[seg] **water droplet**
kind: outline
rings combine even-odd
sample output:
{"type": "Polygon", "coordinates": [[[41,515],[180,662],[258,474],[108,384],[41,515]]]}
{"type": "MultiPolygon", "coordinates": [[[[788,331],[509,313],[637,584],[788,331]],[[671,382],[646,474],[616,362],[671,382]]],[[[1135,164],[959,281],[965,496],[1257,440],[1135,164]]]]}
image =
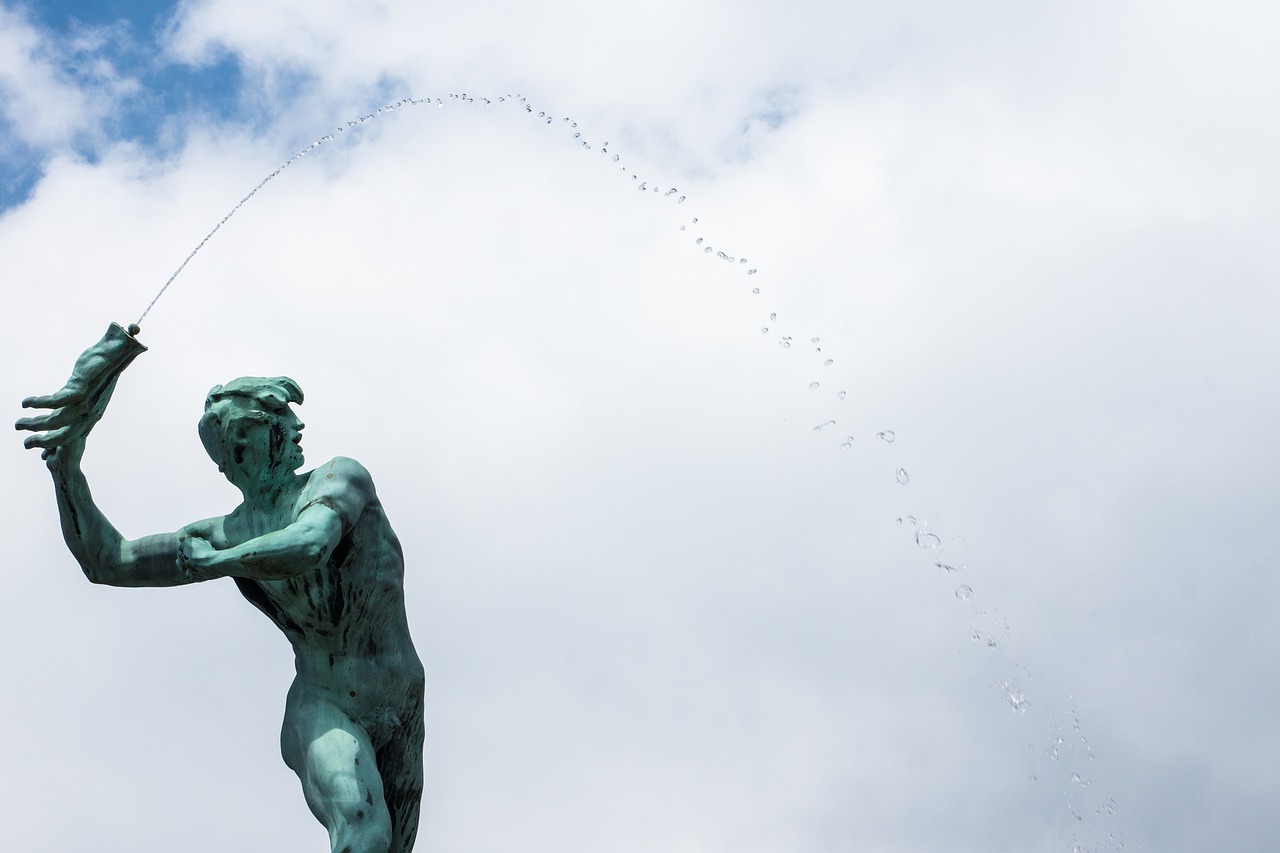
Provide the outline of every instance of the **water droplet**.
{"type": "Polygon", "coordinates": [[[761,331],[761,334],[767,334],[769,330],[768,327],[762,327],[760,331],[761,331]]]}
{"type": "Polygon", "coordinates": [[[776,312],[770,314],[770,320],[776,320],[777,315],[776,312]]]}
{"type": "Polygon", "coordinates": [[[757,274],[758,270],[754,268],[752,268],[747,271],[747,275],[752,275],[757,274]]]}
{"type": "Polygon", "coordinates": [[[847,396],[847,391],[841,390],[837,395],[837,399],[844,400],[847,396]]]}
{"type": "Polygon", "coordinates": [[[811,339],[811,343],[816,344],[820,342],[820,338],[818,337],[812,337],[811,339]]]}
{"type": "Polygon", "coordinates": [[[820,382],[814,381],[810,383],[808,387],[812,390],[817,390],[820,386],[820,382]]]}
{"type": "Polygon", "coordinates": [[[647,191],[647,182],[641,182],[639,189],[641,191],[647,191]]]}
{"type": "Polygon", "coordinates": [[[677,198],[677,203],[682,203],[685,201],[686,197],[685,196],[681,196],[677,198]]]}
{"type": "Polygon", "coordinates": [[[958,570],[955,566],[938,561],[935,561],[935,567],[943,570],[949,573],[954,573],[958,570]]]}
{"type": "Polygon", "coordinates": [[[785,339],[779,341],[779,346],[784,349],[789,349],[791,345],[789,340],[785,339]]]}
{"type": "Polygon", "coordinates": [[[680,227],[681,232],[682,231],[686,230],[686,226],[682,225],[680,227]]]}
{"type": "Polygon", "coordinates": [[[620,155],[616,154],[614,154],[612,158],[613,162],[618,162],[620,159],[620,155]]]}
{"type": "Polygon", "coordinates": [[[757,294],[757,296],[760,292],[759,288],[753,288],[752,291],[753,294],[757,294]]]}
{"type": "Polygon", "coordinates": [[[903,519],[902,517],[898,517],[895,521],[896,526],[901,526],[903,523],[903,519]]]}
{"type": "Polygon", "coordinates": [[[580,139],[581,137],[581,132],[577,132],[573,134],[573,138],[576,139],[580,139]]]}
{"type": "Polygon", "coordinates": [[[739,263],[742,264],[747,264],[747,260],[744,256],[744,258],[739,259],[739,263]]]}
{"type": "Polygon", "coordinates": [[[971,599],[973,594],[972,588],[967,585],[961,585],[955,589],[955,594],[958,599],[963,601],[967,601],[971,599]]]}
{"type": "Polygon", "coordinates": [[[697,224],[698,220],[699,221],[697,217],[693,217],[691,221],[693,224],[697,224]]]}
{"type": "Polygon", "coordinates": [[[852,446],[852,440],[847,440],[841,444],[841,449],[850,449],[852,446]]]}
{"type": "Polygon", "coordinates": [[[712,252],[714,247],[708,246],[704,248],[704,253],[708,254],[712,252]]]}
{"type": "Polygon", "coordinates": [[[824,367],[830,368],[833,364],[833,359],[826,359],[824,362],[824,367]]]}
{"type": "Polygon", "coordinates": [[[699,245],[703,243],[704,238],[700,237],[695,240],[695,245],[699,245]]]}
{"type": "Polygon", "coordinates": [[[664,197],[668,197],[671,195],[676,193],[677,189],[673,187],[668,190],[664,193],[664,197]]]}
{"type": "Polygon", "coordinates": [[[723,260],[728,260],[729,258],[725,252],[722,251],[717,253],[718,257],[723,260]]]}
{"type": "Polygon", "coordinates": [[[830,426],[834,426],[837,422],[833,420],[829,420],[821,424],[814,426],[813,429],[815,432],[819,432],[830,426]]]}
{"type": "Polygon", "coordinates": [[[1017,686],[1009,682],[1004,682],[1002,685],[1006,698],[1010,705],[1012,711],[1016,714],[1025,714],[1027,707],[1028,701],[1023,693],[1017,689],[1017,686]]]}
{"type": "Polygon", "coordinates": [[[887,443],[893,443],[895,440],[895,433],[891,430],[886,430],[878,433],[879,438],[887,443]]]}
{"type": "MultiPolygon", "coordinates": [[[[940,537],[928,529],[927,525],[916,532],[916,542],[921,548],[928,549],[934,549],[940,547],[941,543],[940,537]]],[[[905,473],[900,468],[899,473],[905,473]]],[[[900,476],[899,482],[903,482],[900,476]]]]}
{"type": "Polygon", "coordinates": [[[908,472],[903,468],[898,468],[896,472],[896,478],[898,483],[902,485],[908,484],[910,479],[908,472]]]}

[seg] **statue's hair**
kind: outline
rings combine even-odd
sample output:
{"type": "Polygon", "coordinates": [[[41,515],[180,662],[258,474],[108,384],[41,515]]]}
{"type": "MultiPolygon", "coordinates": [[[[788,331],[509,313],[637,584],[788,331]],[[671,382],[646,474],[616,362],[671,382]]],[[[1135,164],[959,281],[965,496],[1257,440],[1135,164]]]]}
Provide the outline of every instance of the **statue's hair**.
{"type": "Polygon", "coordinates": [[[198,424],[199,436],[209,456],[223,471],[226,455],[226,430],[237,418],[237,400],[267,402],[268,408],[277,409],[289,404],[302,404],[303,393],[298,383],[286,376],[273,377],[243,377],[235,379],[225,385],[214,386],[205,397],[204,412],[198,424]]]}

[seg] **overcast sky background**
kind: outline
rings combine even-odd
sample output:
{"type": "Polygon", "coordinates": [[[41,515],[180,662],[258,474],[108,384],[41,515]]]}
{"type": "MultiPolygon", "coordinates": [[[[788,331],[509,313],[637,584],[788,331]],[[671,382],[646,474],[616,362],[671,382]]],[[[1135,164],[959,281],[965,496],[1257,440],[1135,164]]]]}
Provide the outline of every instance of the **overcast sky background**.
{"type": "MultiPolygon", "coordinates": [[[[1273,850],[1280,828],[1276,570],[1280,145],[1276,6],[1264,3],[777,2],[464,4],[232,0],[0,3],[0,241],[6,318],[0,400],[53,391],[111,320],[130,323],[208,230],[264,176],[317,138],[335,135],[267,184],[198,254],[142,324],[149,351],[127,371],[85,457],[97,500],[125,535],[138,536],[232,509],[239,498],[204,455],[194,430],[206,389],[241,374],[291,375],[304,387],[308,464],[350,454],[368,466],[406,550],[410,623],[428,671],[428,736],[421,851],[748,853],[851,851],[1273,850]],[[336,131],[403,98],[433,99],[336,131]]],[[[0,596],[7,756],[0,801],[7,848],[46,851],[323,851],[327,842],[278,753],[278,727],[293,667],[284,638],[225,581],[164,591],[92,587],[63,547],[46,470],[16,434],[2,455],[7,557],[0,596]]]]}

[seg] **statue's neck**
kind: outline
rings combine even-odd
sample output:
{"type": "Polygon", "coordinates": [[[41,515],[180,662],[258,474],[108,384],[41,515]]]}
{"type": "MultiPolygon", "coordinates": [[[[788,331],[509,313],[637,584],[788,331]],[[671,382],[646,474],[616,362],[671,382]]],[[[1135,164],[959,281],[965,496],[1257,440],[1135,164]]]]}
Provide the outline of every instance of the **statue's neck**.
{"type": "Polygon", "coordinates": [[[304,478],[291,471],[274,477],[258,478],[244,478],[228,477],[240,491],[243,497],[244,506],[251,510],[263,512],[272,512],[285,503],[293,503],[305,482],[304,478]]]}

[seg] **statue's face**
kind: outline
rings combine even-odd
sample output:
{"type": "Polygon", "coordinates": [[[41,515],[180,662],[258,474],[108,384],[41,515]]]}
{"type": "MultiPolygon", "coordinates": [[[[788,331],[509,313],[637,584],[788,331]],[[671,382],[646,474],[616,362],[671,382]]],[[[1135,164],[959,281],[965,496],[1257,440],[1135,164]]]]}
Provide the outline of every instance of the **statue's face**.
{"type": "Polygon", "coordinates": [[[228,470],[246,474],[258,478],[294,472],[304,464],[304,458],[300,443],[303,425],[286,401],[272,393],[268,392],[252,397],[236,397],[231,399],[234,410],[226,415],[226,466],[228,470]]]}

